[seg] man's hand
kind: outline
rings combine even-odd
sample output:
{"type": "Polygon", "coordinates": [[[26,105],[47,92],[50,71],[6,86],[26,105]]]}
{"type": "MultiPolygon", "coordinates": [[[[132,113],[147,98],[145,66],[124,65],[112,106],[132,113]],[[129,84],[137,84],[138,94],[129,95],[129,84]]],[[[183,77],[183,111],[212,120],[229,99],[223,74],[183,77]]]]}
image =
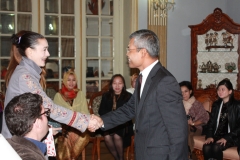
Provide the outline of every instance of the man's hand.
{"type": "Polygon", "coordinates": [[[90,132],[94,132],[98,129],[103,125],[103,122],[101,118],[93,114],[92,114],[90,119],[89,122],[88,129],[90,132]]]}

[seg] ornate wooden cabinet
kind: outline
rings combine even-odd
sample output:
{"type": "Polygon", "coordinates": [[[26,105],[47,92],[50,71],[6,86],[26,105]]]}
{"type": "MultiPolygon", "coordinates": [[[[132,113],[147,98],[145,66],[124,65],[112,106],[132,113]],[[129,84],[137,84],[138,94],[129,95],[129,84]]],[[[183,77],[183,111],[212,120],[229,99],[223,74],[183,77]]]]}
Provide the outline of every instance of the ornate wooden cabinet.
{"type": "Polygon", "coordinates": [[[235,94],[236,98],[240,99],[240,77],[239,73],[240,67],[240,59],[239,55],[240,51],[239,47],[240,43],[240,24],[235,23],[229,16],[222,12],[221,8],[216,8],[213,13],[207,16],[200,24],[194,25],[190,25],[191,33],[191,80],[196,97],[203,94],[208,94],[213,98],[211,99],[216,99],[216,86],[222,79],[226,78],[230,79],[232,83],[235,90],[235,94]]]}

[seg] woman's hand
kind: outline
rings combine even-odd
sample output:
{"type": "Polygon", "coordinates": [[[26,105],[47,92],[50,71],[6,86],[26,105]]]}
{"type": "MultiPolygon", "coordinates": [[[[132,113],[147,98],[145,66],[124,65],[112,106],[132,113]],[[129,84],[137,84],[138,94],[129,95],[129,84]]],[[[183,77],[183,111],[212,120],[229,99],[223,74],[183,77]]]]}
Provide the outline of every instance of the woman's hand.
{"type": "Polygon", "coordinates": [[[204,144],[208,144],[213,142],[215,140],[212,138],[207,138],[204,143],[204,144]]]}
{"type": "Polygon", "coordinates": [[[188,125],[191,125],[192,127],[193,122],[191,117],[188,121],[188,125]]]}
{"type": "Polygon", "coordinates": [[[221,139],[216,142],[216,143],[220,143],[221,145],[225,146],[227,141],[223,138],[221,138],[221,139]]]}

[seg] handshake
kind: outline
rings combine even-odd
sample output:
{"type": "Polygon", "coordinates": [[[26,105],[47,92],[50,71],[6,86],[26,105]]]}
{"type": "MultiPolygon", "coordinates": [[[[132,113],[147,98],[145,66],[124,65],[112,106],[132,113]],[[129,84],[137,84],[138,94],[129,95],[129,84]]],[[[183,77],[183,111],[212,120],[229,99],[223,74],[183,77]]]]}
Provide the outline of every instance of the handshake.
{"type": "Polygon", "coordinates": [[[102,119],[99,117],[93,114],[92,113],[90,120],[89,119],[88,129],[90,132],[94,132],[101,127],[102,127],[103,123],[102,119]]]}

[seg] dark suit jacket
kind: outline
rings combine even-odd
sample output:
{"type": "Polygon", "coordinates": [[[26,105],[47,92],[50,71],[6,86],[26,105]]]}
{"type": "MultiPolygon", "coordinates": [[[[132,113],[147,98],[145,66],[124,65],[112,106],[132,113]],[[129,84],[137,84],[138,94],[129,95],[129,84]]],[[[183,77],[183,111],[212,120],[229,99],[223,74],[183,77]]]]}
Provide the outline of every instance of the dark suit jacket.
{"type": "Polygon", "coordinates": [[[157,63],[150,72],[145,83],[140,101],[138,103],[137,92],[138,83],[136,85],[135,92],[129,101],[120,108],[114,112],[111,112],[102,116],[104,124],[104,129],[108,129],[125,122],[135,117],[136,130],[135,137],[135,154],[136,160],[187,160],[188,153],[187,146],[187,137],[188,133],[187,128],[187,120],[182,100],[182,96],[179,85],[174,77],[159,63],[157,63]]]}

